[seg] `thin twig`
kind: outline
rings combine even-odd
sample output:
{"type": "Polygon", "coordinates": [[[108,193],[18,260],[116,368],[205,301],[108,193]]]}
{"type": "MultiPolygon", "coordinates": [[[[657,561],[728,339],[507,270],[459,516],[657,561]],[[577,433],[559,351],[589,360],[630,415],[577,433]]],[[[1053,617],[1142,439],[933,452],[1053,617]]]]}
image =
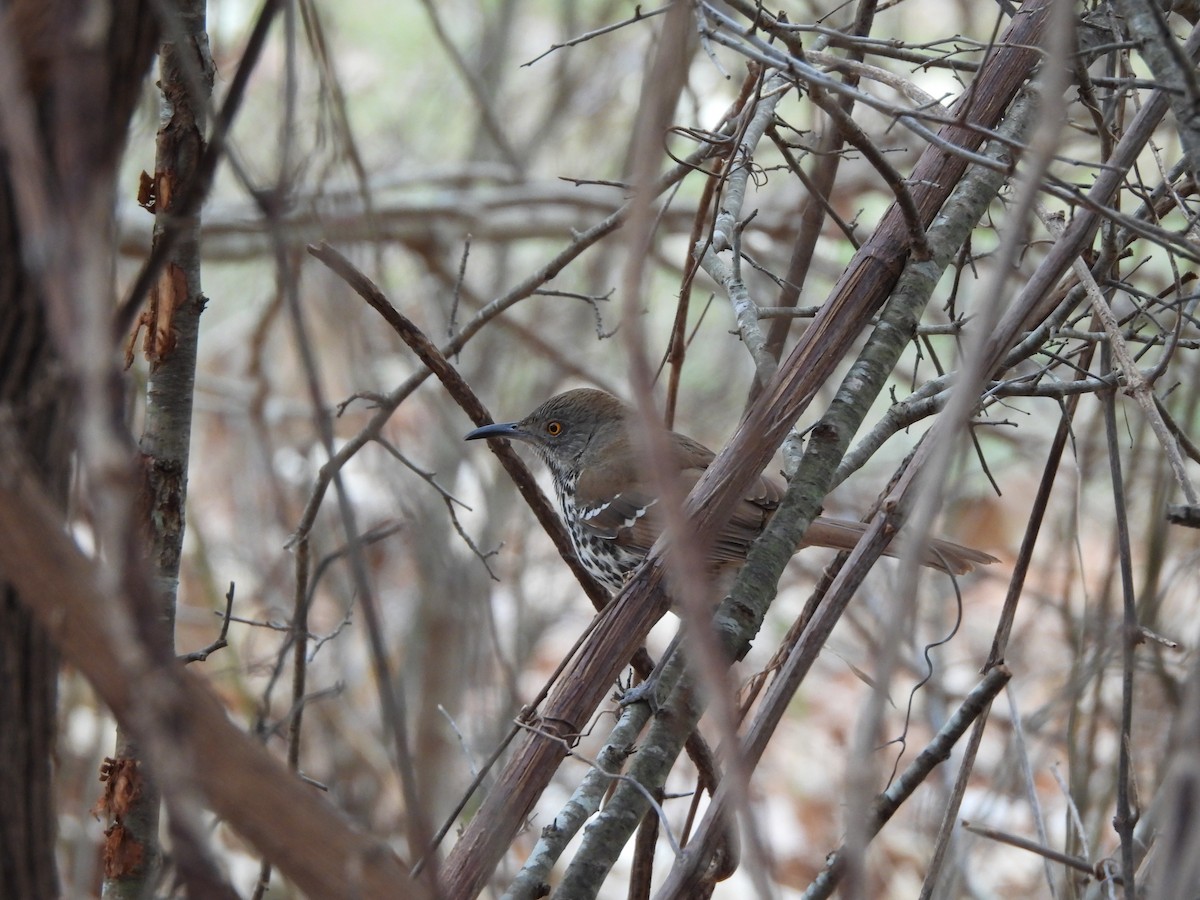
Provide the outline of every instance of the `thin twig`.
{"type": "MultiPolygon", "coordinates": [[[[1084,260],[1077,257],[1071,266],[1086,291],[1093,310],[1108,336],[1110,346],[1125,380],[1125,391],[1132,396],[1142,410],[1162,448],[1176,481],[1190,506],[1200,504],[1200,498],[1187,473],[1178,445],[1160,412],[1151,385],[1142,376],[1126,345],[1118,322],[1084,260]]],[[[1061,221],[1039,204],[1037,212],[1044,225],[1057,240],[1065,232],[1061,221]]]]}
{"type": "Polygon", "coordinates": [[[206,661],[210,654],[228,646],[227,639],[229,626],[231,619],[235,588],[232,581],[225,596],[226,604],[218,637],[206,647],[200,650],[190,652],[179,656],[180,661],[186,664],[199,661],[206,661]]]}

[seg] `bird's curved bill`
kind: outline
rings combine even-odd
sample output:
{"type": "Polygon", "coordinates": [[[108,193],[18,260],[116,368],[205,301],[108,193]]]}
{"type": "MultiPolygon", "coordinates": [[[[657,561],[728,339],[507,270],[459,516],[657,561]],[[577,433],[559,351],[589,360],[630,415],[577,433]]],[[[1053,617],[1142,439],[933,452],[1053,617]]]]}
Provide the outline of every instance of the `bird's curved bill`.
{"type": "Polygon", "coordinates": [[[497,437],[519,439],[524,436],[518,430],[518,422],[496,423],[475,429],[465,435],[464,440],[473,440],[497,437]]]}

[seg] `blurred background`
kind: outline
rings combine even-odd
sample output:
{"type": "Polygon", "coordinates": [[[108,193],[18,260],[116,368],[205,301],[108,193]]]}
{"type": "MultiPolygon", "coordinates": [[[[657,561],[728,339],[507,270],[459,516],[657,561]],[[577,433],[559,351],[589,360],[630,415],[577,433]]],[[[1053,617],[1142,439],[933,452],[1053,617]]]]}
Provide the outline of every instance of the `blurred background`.
{"type": "MultiPolygon", "coordinates": [[[[234,584],[229,646],[199,664],[236,719],[281,755],[293,707],[289,629],[298,572],[290,540],[302,527],[312,540],[310,639],[299,767],[353,820],[403,851],[406,810],[384,730],[336,504],[320,478],[326,464],[298,346],[310,345],[339,447],[356,447],[340,468],[362,532],[397,683],[406,696],[417,777],[434,824],[449,816],[480,766],[595,613],[487,447],[461,441],[473,424],[376,313],[304,248],[325,240],[351,259],[438,345],[475,328],[452,361],[499,422],[520,418],[553,392],[584,384],[631,396],[619,287],[628,249],[620,231],[579,242],[626,201],[634,118],[663,17],[628,23],[636,7],[622,2],[304,3],[282,15],[253,74],[203,219],[201,328],[177,632],[180,653],[211,642],[234,584]],[[286,310],[293,289],[305,319],[302,336],[286,310]],[[537,274],[574,246],[579,248],[549,280],[537,274]]],[[[960,583],[926,576],[906,634],[884,630],[900,568],[887,560],[874,569],[800,691],[752,780],[751,798],[769,849],[774,897],[798,897],[844,838],[849,751],[862,707],[876,690],[888,699],[880,768],[907,765],[980,677],[1061,409],[1063,396],[1008,397],[980,414],[972,451],[956,458],[936,531],[1001,559],[960,583]],[[901,640],[901,664],[885,684],[871,678],[884,642],[901,640]]],[[[1012,686],[993,708],[960,818],[1036,840],[1039,816],[1050,845],[1097,863],[1118,848],[1112,825],[1120,719],[1121,602],[1113,498],[1100,404],[1090,393],[1081,399],[1007,650],[1012,686]]],[[[1144,803],[1158,791],[1194,645],[1200,540],[1164,522],[1164,504],[1181,502],[1163,453],[1131,399],[1117,397],[1139,622],[1177,644],[1145,642],[1137,650],[1134,769],[1144,803]]],[[[1186,435],[1197,436],[1197,333],[1189,258],[1146,238],[1131,245],[1110,301],[1148,365],[1164,364],[1156,394],[1186,435]],[[1160,341],[1173,332],[1181,340],[1166,358],[1160,341]]],[[[910,0],[876,5],[868,61],[948,104],[960,95],[1005,17],[1002,4],[910,0]]],[[[754,370],[724,290],[700,272],[692,289],[674,427],[718,450],[732,434],[752,392],[754,370]]],[[[63,682],[59,796],[64,888],[71,897],[93,894],[103,825],[91,815],[100,760],[111,753],[113,724],[82,679],[68,673],[63,682]]],[[[776,307],[808,193],[776,143],[761,142],[743,211],[744,281],[759,306],[776,307]]],[[[871,163],[847,149],[828,198],[832,213],[822,224],[798,306],[819,306],[894,197],[871,163]]],[[[1087,880],[1024,850],[958,830],[937,897],[1084,896],[1087,880]]],[[[667,352],[696,220],[708,200],[700,174],[681,180],[660,206],[641,311],[646,353],[656,366],[667,352]]],[[[869,849],[866,897],[917,897],[959,759],[955,757],[920,788],[869,849]]],[[[747,73],[743,56],[707,41],[693,56],[660,167],[691,154],[737,100],[747,73]]],[[[942,327],[975,314],[1010,220],[1011,192],[998,197],[936,290],[922,323],[942,327]]],[[[153,219],[135,203],[139,173],[152,170],[160,99],[149,80],[131,130],[120,190],[117,295],[123,295],[148,250],[153,219]]],[[[957,366],[965,338],[948,326],[914,340],[866,419],[865,435],[895,403],[957,366]]],[[[809,549],[794,558],[740,679],[748,679],[768,663],[833,554],[809,549]]],[[[825,512],[856,518],[867,510],[930,423],[921,420],[893,437],[825,501],[825,512]]],[[[1105,150],[1075,92],[1051,172],[1060,185],[1087,187],[1105,150]]],[[[247,2],[211,0],[207,12],[219,107],[257,11],[247,2]]],[[[779,102],[775,132],[798,165],[811,170],[829,120],[795,90],[779,102]]],[[[1110,56],[1095,65],[1111,128],[1117,133],[1149,88],[1141,59],[1110,56]]],[[[1091,325],[1085,308],[1006,378],[1065,379],[1091,325]]],[[[925,143],[886,114],[858,104],[854,119],[898,172],[908,173],[925,143]]],[[[566,762],[494,879],[501,887],[587,768],[566,762]]],[[[1182,152],[1169,118],[1146,151],[1121,206],[1131,210],[1182,152]]],[[[797,2],[786,13],[818,52],[832,52],[819,26],[846,27],[853,9],[797,2]]],[[[259,858],[231,832],[215,825],[223,865],[248,894],[259,873],[259,858]]],[[[1050,248],[1051,237],[1035,222],[1008,282],[1013,294],[1050,248]]],[[[147,365],[140,353],[129,375],[129,410],[137,433],[147,365]]],[[[1194,242],[1185,199],[1158,224],[1194,242]]],[[[604,712],[578,751],[593,757],[611,720],[604,712]]],[[[838,387],[839,374],[796,427],[815,423],[838,387]]],[[[861,89],[890,103],[903,102],[895,88],[866,78],[861,89]]],[[[609,879],[604,896],[626,896],[627,859],[609,879]]],[[[690,792],[695,776],[683,761],[667,787],[690,792]]],[[[750,896],[741,871],[713,896],[750,896]]],[[[798,318],[779,337],[785,353],[808,322],[798,318]]],[[[650,638],[660,650],[676,627],[669,615],[650,638]]],[[[678,826],[689,804],[673,799],[665,807],[678,826]]],[[[1043,195],[1052,210],[1072,214],[1062,196],[1043,195]]],[[[294,895],[277,875],[268,896],[294,895]]]]}

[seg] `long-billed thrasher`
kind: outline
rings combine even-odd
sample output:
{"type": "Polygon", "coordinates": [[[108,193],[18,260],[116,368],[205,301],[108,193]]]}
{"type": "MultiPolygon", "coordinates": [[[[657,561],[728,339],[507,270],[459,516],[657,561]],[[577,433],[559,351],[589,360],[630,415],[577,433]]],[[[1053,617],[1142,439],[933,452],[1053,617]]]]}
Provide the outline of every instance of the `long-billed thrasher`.
{"type": "MultiPolygon", "coordinates": [[[[611,394],[595,389],[574,389],[552,397],[520,421],[488,425],[467,433],[465,440],[502,437],[529,443],[550,469],[562,515],[580,560],[593,576],[615,594],[648,552],[663,528],[656,506],[657,499],[632,436],[637,424],[632,410],[611,394]]],[[[717,535],[708,555],[715,570],[739,566],[783,497],[784,485],[779,479],[764,474],[754,480],[717,535]]],[[[948,541],[932,539],[926,549],[922,564],[961,575],[978,565],[997,561],[995,556],[948,541]]],[[[671,431],[668,436],[684,493],[690,491],[716,456],[713,452],[691,438],[671,431]]],[[[799,545],[849,550],[853,548],[867,527],[857,521],[816,517],[799,545]]],[[[883,552],[894,557],[899,552],[891,547],[883,552]]]]}

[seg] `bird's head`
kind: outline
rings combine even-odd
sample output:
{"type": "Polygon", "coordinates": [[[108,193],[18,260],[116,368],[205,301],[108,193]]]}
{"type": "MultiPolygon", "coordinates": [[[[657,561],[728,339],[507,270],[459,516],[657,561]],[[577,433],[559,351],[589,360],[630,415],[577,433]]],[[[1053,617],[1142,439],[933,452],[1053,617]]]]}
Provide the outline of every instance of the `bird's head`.
{"type": "Polygon", "coordinates": [[[571,390],[554,396],[519,421],[487,425],[469,432],[464,440],[500,437],[527,442],[552,468],[557,466],[576,468],[585,454],[623,436],[626,432],[629,410],[620,400],[604,391],[584,388],[571,390]]]}

